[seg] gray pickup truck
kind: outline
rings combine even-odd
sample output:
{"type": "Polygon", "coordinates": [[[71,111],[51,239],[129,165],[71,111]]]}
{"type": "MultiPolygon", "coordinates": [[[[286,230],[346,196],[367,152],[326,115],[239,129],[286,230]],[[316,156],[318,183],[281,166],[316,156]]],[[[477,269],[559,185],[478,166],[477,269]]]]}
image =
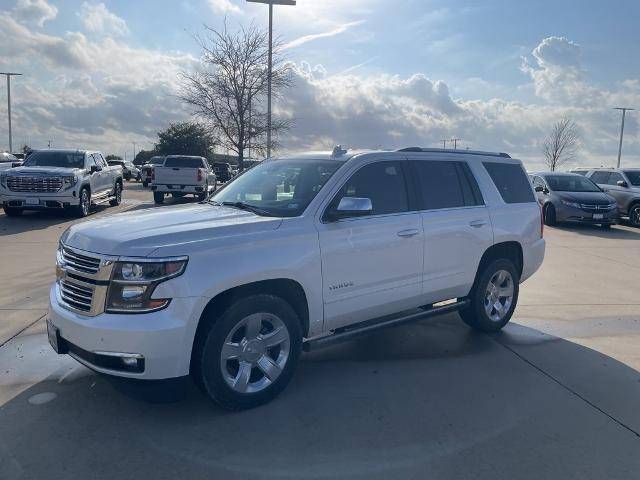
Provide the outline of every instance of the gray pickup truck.
{"type": "Polygon", "coordinates": [[[109,166],[101,153],[96,151],[74,150],[40,150],[29,155],[23,165],[0,173],[0,202],[7,216],[18,216],[25,210],[62,209],[73,210],[76,215],[83,217],[88,216],[92,205],[108,203],[113,206],[119,205],[122,197],[123,175],[121,166],[109,166]]]}

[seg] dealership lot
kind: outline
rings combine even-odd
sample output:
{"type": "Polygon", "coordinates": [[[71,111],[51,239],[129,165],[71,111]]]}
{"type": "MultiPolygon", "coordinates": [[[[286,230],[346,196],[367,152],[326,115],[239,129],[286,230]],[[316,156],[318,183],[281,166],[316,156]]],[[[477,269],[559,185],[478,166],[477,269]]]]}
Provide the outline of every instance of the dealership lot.
{"type": "MultiPolygon", "coordinates": [[[[47,343],[44,322],[49,287],[54,278],[54,255],[59,235],[76,219],[53,213],[28,213],[17,219],[0,215],[2,266],[0,282],[0,478],[54,478],[89,476],[98,469],[110,476],[129,476],[153,464],[155,479],[206,475],[210,478],[328,478],[387,478],[391,475],[421,478],[488,476],[506,478],[578,477],[583,478],[632,478],[640,468],[640,416],[637,406],[640,390],[640,302],[636,291],[640,269],[640,230],[620,225],[608,231],[587,227],[547,228],[547,255],[542,270],[522,286],[520,302],[512,322],[502,333],[490,336],[471,332],[454,314],[389,331],[304,356],[292,387],[273,403],[254,410],[233,414],[223,412],[199,394],[190,383],[173,386],[174,403],[166,389],[156,392],[97,376],[67,357],[55,355],[47,343]]],[[[138,184],[128,184],[121,207],[100,210],[89,218],[153,207],[153,195],[138,184]]]]}

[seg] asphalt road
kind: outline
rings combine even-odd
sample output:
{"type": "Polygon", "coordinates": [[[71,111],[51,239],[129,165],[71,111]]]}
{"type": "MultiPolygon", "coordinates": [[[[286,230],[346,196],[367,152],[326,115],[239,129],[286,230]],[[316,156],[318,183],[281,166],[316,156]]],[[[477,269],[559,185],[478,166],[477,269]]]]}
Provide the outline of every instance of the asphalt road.
{"type": "MultiPolygon", "coordinates": [[[[219,410],[187,381],[169,385],[140,385],[96,375],[69,358],[56,355],[48,346],[43,322],[58,236],[74,219],[61,214],[29,213],[20,218],[0,218],[0,478],[205,478],[332,479],[445,478],[537,479],[545,478],[628,479],[640,476],[640,301],[636,290],[640,276],[640,231],[623,225],[606,232],[595,228],[546,228],[547,254],[542,270],[521,287],[520,304],[510,325],[498,335],[472,333],[455,314],[399,328],[305,355],[291,385],[275,402],[255,410],[232,414],[219,410]]],[[[150,192],[136,185],[126,188],[124,204],[117,208],[102,208],[91,217],[153,206],[150,192]]]]}

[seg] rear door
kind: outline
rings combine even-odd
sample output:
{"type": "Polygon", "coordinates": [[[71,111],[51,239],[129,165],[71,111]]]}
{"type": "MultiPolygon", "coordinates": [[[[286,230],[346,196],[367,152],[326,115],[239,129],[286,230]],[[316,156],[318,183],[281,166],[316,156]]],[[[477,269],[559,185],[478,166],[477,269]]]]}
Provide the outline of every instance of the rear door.
{"type": "Polygon", "coordinates": [[[484,252],[493,242],[492,226],[488,211],[477,183],[469,167],[465,161],[413,159],[409,162],[420,203],[420,211],[425,237],[423,283],[423,293],[426,304],[453,298],[462,297],[467,295],[473,283],[478,264],[484,252]]]}
{"type": "Polygon", "coordinates": [[[424,246],[421,214],[412,211],[403,160],[395,161],[380,161],[363,165],[345,181],[326,209],[335,208],[342,197],[362,197],[371,199],[373,210],[372,214],[364,217],[344,218],[334,222],[322,221],[317,224],[321,253],[325,318],[325,329],[334,329],[342,326],[421,305],[423,250],[424,246]]]}

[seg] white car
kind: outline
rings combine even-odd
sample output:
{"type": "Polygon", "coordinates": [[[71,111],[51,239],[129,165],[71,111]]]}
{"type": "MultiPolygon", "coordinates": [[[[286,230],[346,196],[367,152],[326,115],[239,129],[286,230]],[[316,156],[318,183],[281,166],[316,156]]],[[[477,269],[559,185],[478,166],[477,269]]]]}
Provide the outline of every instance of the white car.
{"type": "Polygon", "coordinates": [[[108,203],[113,206],[120,205],[122,193],[122,169],[118,166],[109,166],[100,152],[80,150],[60,150],[49,149],[36,151],[29,155],[21,166],[0,172],[0,202],[7,216],[18,216],[25,210],[64,209],[72,210],[80,217],[88,216],[92,205],[108,203]]]}
{"type": "Polygon", "coordinates": [[[271,400],[289,383],[303,349],[313,349],[374,330],[456,310],[470,327],[487,332],[498,331],[509,321],[517,304],[519,285],[541,266],[545,250],[540,209],[521,163],[507,155],[482,152],[411,148],[398,151],[317,153],[266,160],[234,179],[204,203],[115,215],[74,225],[61,236],[57,259],[57,280],[51,289],[48,331],[53,348],[102,373],[139,379],[163,379],[191,374],[199,386],[226,409],[243,409],[271,400]]]}
{"type": "Polygon", "coordinates": [[[9,169],[13,168],[14,164],[20,163],[19,159],[13,155],[5,152],[0,152],[0,171],[9,169]]]}
{"type": "Polygon", "coordinates": [[[151,188],[154,193],[154,200],[156,204],[163,203],[165,195],[170,194],[175,197],[181,197],[187,194],[193,195],[200,200],[204,200],[208,194],[216,189],[216,176],[206,158],[195,156],[170,155],[165,158],[163,165],[156,165],[151,172],[151,188]]]}

